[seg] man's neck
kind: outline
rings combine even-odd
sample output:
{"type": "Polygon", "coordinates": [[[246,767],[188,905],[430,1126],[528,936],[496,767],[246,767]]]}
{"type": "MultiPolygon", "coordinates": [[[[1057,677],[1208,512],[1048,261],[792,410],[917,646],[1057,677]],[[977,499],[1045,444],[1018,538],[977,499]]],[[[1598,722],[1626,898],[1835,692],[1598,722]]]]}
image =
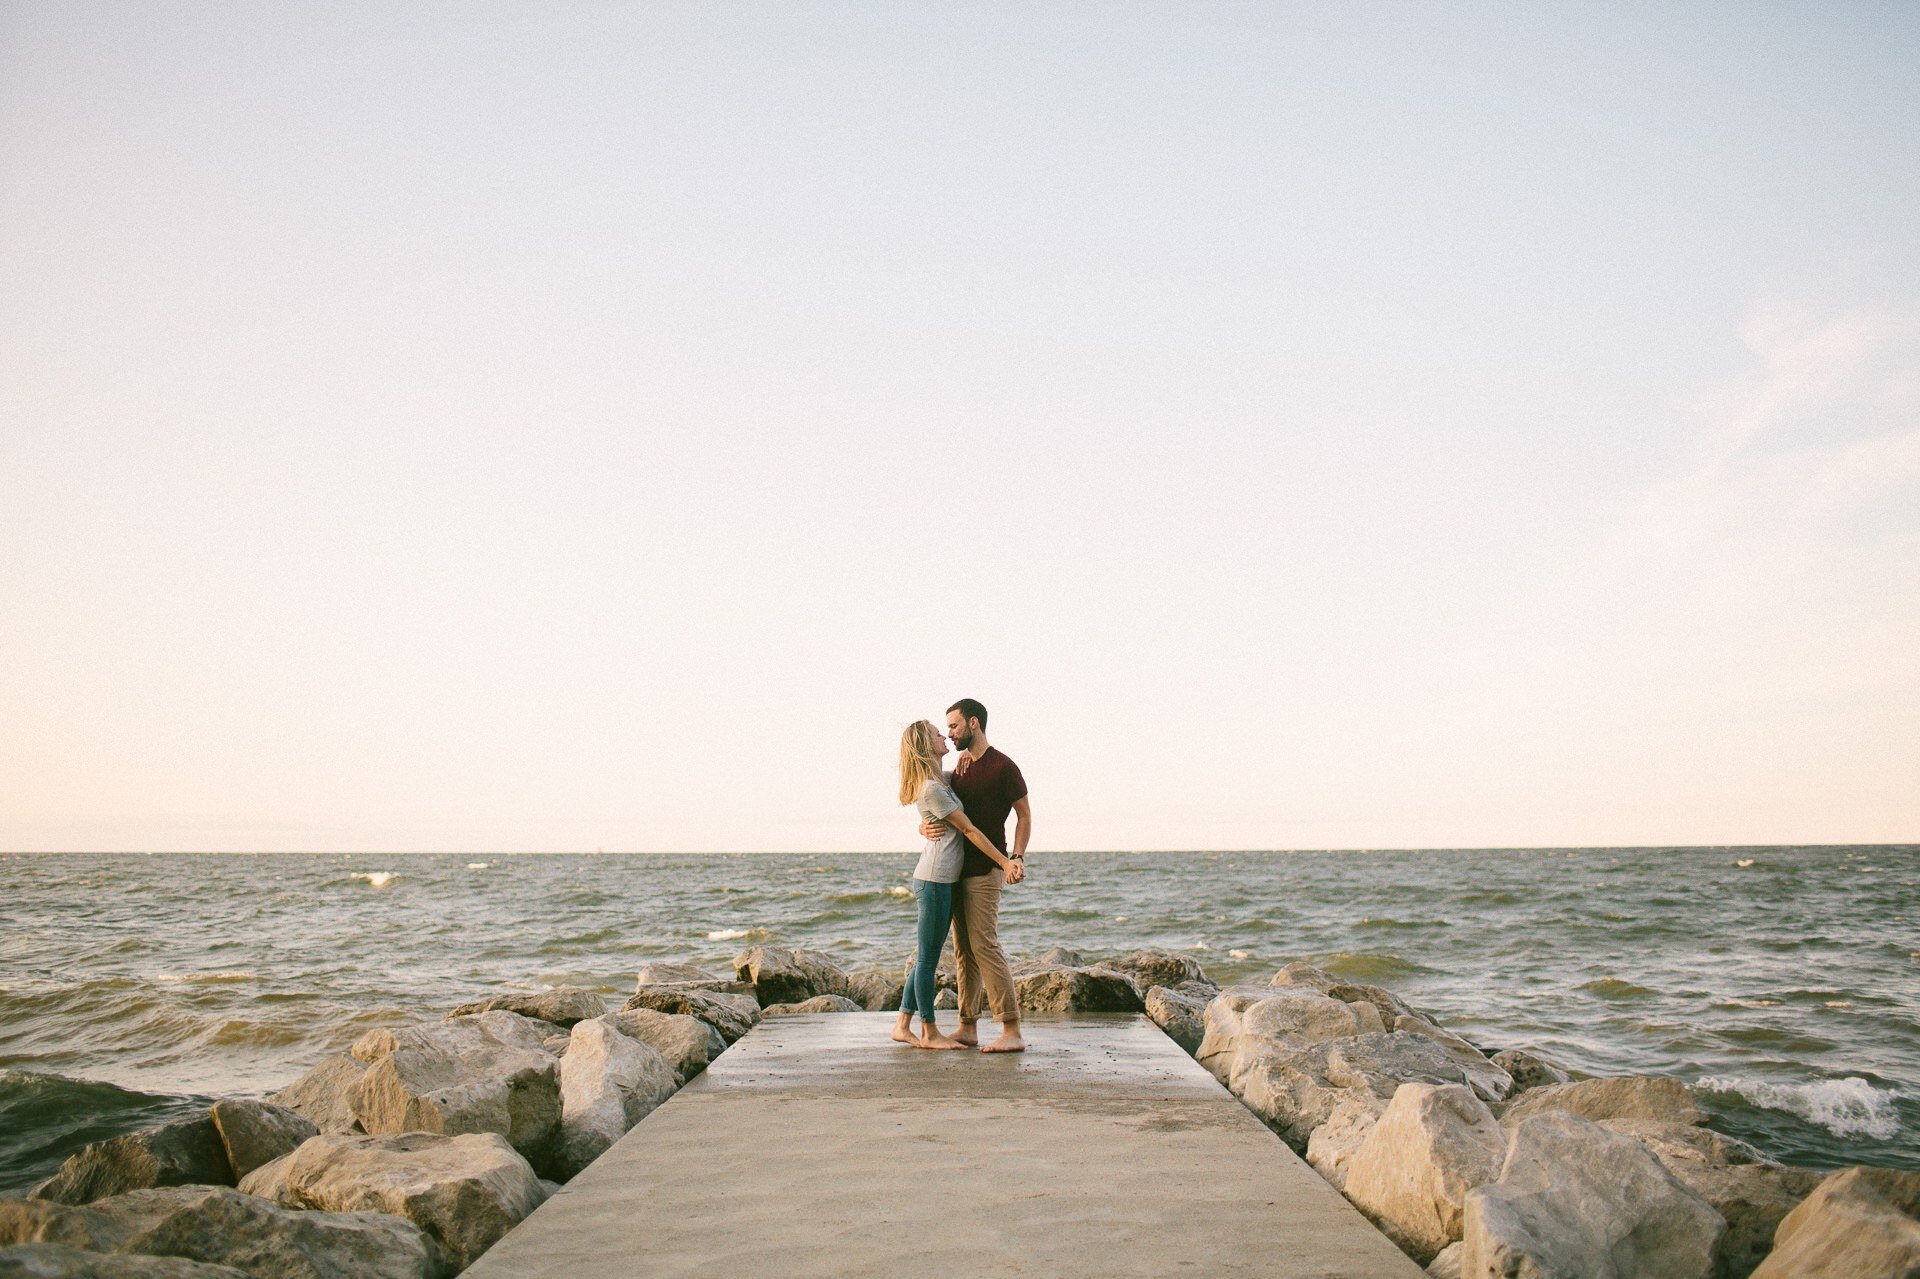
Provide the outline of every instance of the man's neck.
{"type": "Polygon", "coordinates": [[[991,746],[984,735],[975,735],[963,753],[973,760],[977,762],[991,746]]]}

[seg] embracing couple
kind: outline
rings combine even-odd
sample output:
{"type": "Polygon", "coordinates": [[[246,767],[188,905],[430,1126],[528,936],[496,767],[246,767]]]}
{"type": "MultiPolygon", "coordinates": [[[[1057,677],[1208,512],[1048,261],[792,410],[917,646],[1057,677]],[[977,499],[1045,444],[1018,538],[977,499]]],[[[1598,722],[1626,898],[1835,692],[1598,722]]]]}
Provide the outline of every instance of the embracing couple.
{"type": "Polygon", "coordinates": [[[918,902],[917,949],[907,971],[900,1012],[891,1038],[921,1048],[950,1050],[978,1046],[977,1020],[985,1003],[1003,1027],[999,1038],[979,1048],[984,1052],[1018,1052],[1027,1047],[1020,1034],[1019,1009],[1009,965],[997,937],[997,916],[1002,885],[1020,883],[1025,877],[1024,855],[1032,827],[1025,781],[1014,762],[987,742],[987,709],[974,699],[963,699],[948,709],[945,731],[926,719],[909,726],[901,737],[899,803],[915,805],[923,820],[919,830],[927,842],[911,879],[918,902]],[[944,1035],[935,1023],[936,971],[950,926],[954,936],[960,1021],[955,1036],[944,1035]],[[1012,850],[1008,852],[1005,825],[1010,811],[1017,818],[1012,850]],[[943,766],[949,748],[961,751],[952,771],[943,766]],[[921,1023],[917,1034],[911,1027],[916,1013],[921,1023]]]}

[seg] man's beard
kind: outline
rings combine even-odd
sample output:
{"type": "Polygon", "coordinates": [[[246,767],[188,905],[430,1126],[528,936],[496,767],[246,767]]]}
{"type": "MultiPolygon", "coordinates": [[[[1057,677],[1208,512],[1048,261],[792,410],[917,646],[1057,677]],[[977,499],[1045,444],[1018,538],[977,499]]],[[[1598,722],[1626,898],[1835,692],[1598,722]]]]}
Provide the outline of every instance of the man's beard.
{"type": "Polygon", "coordinates": [[[951,739],[956,749],[964,751],[969,748],[974,739],[971,733],[963,731],[951,734],[951,739]]]}

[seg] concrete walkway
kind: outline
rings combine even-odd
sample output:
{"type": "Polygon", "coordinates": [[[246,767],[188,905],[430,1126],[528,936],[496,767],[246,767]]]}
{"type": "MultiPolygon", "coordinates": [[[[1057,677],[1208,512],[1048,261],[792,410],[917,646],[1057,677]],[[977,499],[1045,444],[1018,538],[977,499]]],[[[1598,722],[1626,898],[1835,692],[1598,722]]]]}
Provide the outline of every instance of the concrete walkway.
{"type": "Polygon", "coordinates": [[[761,1024],[490,1250],[466,1275],[476,1279],[630,1279],[659,1276],[768,1279],[943,1276],[1261,1276],[1265,1279],[1420,1279],[1422,1272],[1152,1023],[1139,1016],[1034,1017],[1027,1025],[1032,1051],[1019,1055],[919,1051],[887,1040],[892,1013],[781,1017],[761,1024]]]}

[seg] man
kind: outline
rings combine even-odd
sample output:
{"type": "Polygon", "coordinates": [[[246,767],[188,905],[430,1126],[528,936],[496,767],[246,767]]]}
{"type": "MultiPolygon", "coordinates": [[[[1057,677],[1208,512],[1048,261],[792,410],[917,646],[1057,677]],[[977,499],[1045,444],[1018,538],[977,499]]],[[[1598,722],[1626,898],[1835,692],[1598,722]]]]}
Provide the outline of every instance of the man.
{"type": "MultiPolygon", "coordinates": [[[[978,1047],[977,1022],[984,1003],[1003,1027],[998,1039],[980,1048],[984,1052],[1018,1052],[1027,1047],[1020,1033],[1019,1008],[1008,961],[997,939],[997,915],[1004,877],[996,863],[970,844],[952,900],[959,1006],[958,1042],[978,1047]]],[[[947,709],[948,734],[960,753],[952,785],[969,819],[1003,853],[1022,866],[1031,831],[1031,816],[1026,785],[1017,764],[989,744],[985,731],[988,714],[982,703],[967,697],[947,709]],[[1009,811],[1017,816],[1012,848],[1008,847],[1005,828],[1009,811]]],[[[923,836],[936,839],[946,830],[944,822],[926,821],[919,828],[923,836]]]]}

